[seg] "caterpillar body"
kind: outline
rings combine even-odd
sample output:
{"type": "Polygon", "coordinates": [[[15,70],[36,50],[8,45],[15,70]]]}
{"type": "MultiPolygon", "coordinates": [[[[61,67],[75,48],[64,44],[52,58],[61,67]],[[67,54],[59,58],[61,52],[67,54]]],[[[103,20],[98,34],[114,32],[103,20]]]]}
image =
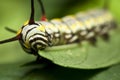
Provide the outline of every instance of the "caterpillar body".
{"type": "MultiPolygon", "coordinates": [[[[31,0],[31,13],[30,20],[25,23],[19,31],[18,31],[16,36],[12,38],[6,40],[0,41],[0,44],[17,40],[19,40],[20,43],[22,47],[26,52],[36,55],[38,55],[38,50],[41,50],[47,48],[45,47],[53,46],[64,45],[66,44],[79,43],[85,40],[86,40],[90,41],[95,42],[97,36],[108,36],[108,32],[112,29],[116,27],[116,24],[112,16],[107,9],[95,10],[91,10],[84,12],[80,12],[74,15],[69,15],[62,18],[61,19],[57,18],[53,19],[49,21],[47,21],[45,14],[45,12],[41,0],[38,0],[41,6],[42,13],[42,17],[40,21],[34,21],[34,0],[31,0]]],[[[16,33],[16,31],[12,30],[13,29],[5,28],[8,30],[16,33]]]]}

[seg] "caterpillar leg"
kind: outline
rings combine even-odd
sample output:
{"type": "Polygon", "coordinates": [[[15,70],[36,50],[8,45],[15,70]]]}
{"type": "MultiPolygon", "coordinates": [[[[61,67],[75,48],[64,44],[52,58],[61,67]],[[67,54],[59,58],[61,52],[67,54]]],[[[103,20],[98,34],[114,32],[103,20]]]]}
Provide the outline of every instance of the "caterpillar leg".
{"type": "Polygon", "coordinates": [[[95,32],[92,31],[95,29],[90,29],[92,30],[88,30],[88,32],[86,36],[85,37],[86,40],[90,42],[90,44],[94,45],[95,47],[96,45],[96,41],[97,41],[95,32]]]}
{"type": "Polygon", "coordinates": [[[40,55],[37,55],[36,62],[39,62],[42,58],[40,55]]]}
{"type": "Polygon", "coordinates": [[[36,59],[36,63],[40,63],[40,64],[44,63],[47,64],[51,64],[53,62],[49,60],[39,55],[38,55],[36,59]]]}
{"type": "Polygon", "coordinates": [[[107,33],[105,34],[104,34],[101,36],[103,40],[108,41],[110,40],[109,34],[107,33]]]}
{"type": "Polygon", "coordinates": [[[94,46],[96,46],[96,43],[97,41],[96,37],[93,37],[88,40],[90,43],[91,44],[94,46]]]}

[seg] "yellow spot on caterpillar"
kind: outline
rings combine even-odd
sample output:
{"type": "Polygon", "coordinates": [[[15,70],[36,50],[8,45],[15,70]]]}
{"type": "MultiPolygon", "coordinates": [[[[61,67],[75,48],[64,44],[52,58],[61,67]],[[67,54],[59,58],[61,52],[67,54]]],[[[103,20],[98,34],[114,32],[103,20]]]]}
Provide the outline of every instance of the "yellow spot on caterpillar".
{"type": "Polygon", "coordinates": [[[18,30],[17,34],[18,36],[21,32],[21,28],[20,30],[18,30]]]}
{"type": "Polygon", "coordinates": [[[45,32],[45,27],[43,26],[39,26],[37,29],[43,32],[45,32]]]}
{"type": "Polygon", "coordinates": [[[24,45],[25,47],[29,49],[29,47],[30,49],[29,44],[27,40],[24,45]]]}
{"type": "Polygon", "coordinates": [[[74,24],[71,26],[72,30],[75,30],[76,29],[76,25],[74,24]]]}
{"type": "Polygon", "coordinates": [[[28,24],[29,22],[29,20],[27,20],[24,24],[24,26],[28,24]]]}
{"type": "Polygon", "coordinates": [[[60,22],[62,20],[58,18],[51,19],[54,21],[54,20],[60,22]]]}

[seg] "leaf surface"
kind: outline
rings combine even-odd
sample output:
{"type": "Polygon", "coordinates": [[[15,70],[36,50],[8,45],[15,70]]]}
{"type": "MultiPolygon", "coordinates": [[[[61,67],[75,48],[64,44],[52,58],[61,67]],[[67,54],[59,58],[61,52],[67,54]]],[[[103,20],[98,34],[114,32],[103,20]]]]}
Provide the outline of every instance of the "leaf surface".
{"type": "Polygon", "coordinates": [[[74,45],[58,46],[57,48],[57,46],[47,49],[43,51],[39,51],[39,54],[44,57],[52,61],[56,64],[66,67],[80,68],[85,69],[93,69],[107,67],[117,63],[120,62],[120,56],[119,51],[120,53],[120,47],[119,43],[120,39],[119,33],[120,29],[118,28],[117,30],[113,30],[110,34],[110,41],[105,42],[105,41],[100,38],[98,38],[97,45],[95,46],[90,45],[92,44],[87,43],[80,45],[78,44],[74,45]]]}

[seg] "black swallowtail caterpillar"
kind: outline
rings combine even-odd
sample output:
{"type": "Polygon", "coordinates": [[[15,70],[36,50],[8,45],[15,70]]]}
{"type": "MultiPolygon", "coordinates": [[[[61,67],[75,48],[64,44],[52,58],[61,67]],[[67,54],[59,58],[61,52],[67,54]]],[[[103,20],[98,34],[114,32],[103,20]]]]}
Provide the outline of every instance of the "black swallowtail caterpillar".
{"type": "Polygon", "coordinates": [[[53,19],[49,21],[47,20],[42,2],[40,1],[42,0],[38,0],[39,4],[40,4],[42,13],[42,17],[40,21],[34,21],[34,0],[31,0],[31,13],[30,20],[26,22],[18,32],[15,31],[9,28],[6,28],[7,30],[18,34],[16,36],[6,40],[0,41],[0,44],[13,41],[19,40],[20,43],[22,47],[26,52],[36,55],[38,55],[38,50],[42,50],[46,48],[46,47],[53,46],[64,45],[66,44],[79,43],[86,40],[91,42],[94,44],[96,40],[96,37],[99,36],[104,37],[104,39],[107,39],[108,33],[110,30],[116,27],[116,24],[112,16],[108,11],[106,5],[103,9],[99,10],[90,10],[85,12],[81,12],[74,15],[69,15],[64,17],[60,19],[59,18],[53,19]]]}

